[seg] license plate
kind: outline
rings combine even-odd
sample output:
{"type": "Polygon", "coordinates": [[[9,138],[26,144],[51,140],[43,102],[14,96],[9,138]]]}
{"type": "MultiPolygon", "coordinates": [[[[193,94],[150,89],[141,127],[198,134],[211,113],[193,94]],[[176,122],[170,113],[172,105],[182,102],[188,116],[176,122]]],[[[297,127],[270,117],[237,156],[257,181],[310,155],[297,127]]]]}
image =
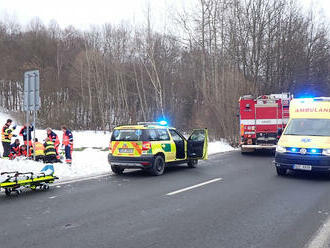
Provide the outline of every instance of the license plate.
{"type": "Polygon", "coordinates": [[[303,165],[295,164],[293,168],[297,170],[302,170],[311,171],[312,170],[312,166],[310,165],[303,165]]]}
{"type": "Polygon", "coordinates": [[[119,153],[133,153],[134,149],[132,148],[119,148],[119,153]]]}

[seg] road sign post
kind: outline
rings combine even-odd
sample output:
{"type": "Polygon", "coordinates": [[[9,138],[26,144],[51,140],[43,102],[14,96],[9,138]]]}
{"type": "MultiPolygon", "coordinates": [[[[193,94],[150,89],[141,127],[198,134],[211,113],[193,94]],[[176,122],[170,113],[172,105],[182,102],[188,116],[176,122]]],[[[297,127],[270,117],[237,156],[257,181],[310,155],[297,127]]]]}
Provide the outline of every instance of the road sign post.
{"type": "MultiPolygon", "coordinates": [[[[34,134],[34,138],[35,140],[36,121],[36,111],[40,109],[41,105],[40,100],[40,82],[39,73],[38,69],[33,71],[28,71],[24,73],[24,109],[26,112],[26,118],[28,126],[26,127],[27,129],[27,157],[29,154],[29,148],[30,150],[29,143],[29,122],[30,112],[33,111],[34,134]]],[[[33,155],[35,160],[35,149],[33,149],[34,153],[33,155]]]]}

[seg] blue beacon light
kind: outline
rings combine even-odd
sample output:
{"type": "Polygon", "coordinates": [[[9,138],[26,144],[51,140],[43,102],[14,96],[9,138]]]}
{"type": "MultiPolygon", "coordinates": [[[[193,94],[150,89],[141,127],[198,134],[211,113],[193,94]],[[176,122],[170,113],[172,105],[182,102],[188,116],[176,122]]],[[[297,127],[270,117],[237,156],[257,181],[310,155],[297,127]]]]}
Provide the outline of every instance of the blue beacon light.
{"type": "Polygon", "coordinates": [[[165,126],[168,124],[167,121],[163,120],[162,119],[159,123],[160,125],[165,126]]]}

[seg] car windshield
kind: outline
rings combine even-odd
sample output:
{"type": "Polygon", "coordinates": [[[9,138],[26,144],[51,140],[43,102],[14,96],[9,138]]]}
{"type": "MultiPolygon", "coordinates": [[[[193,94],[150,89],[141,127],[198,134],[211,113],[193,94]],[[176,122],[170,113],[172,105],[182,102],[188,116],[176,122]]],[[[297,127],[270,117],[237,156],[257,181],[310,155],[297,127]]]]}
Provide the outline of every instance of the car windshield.
{"type": "Polygon", "coordinates": [[[330,136],[330,119],[292,119],[289,123],[287,128],[285,132],[285,135],[293,135],[314,136],[330,136]]]}

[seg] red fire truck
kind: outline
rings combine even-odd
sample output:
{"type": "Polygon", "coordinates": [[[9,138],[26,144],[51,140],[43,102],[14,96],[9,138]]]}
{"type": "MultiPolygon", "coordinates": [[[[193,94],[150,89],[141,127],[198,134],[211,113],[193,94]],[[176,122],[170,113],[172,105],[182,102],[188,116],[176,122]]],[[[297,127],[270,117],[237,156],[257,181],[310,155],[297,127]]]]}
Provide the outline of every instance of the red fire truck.
{"type": "Polygon", "coordinates": [[[273,94],[260,96],[255,98],[250,95],[244,96],[239,99],[240,113],[240,134],[241,138],[240,143],[242,153],[252,152],[258,149],[275,149],[278,140],[289,119],[289,104],[293,97],[290,93],[284,93],[280,94],[273,94]]]}

